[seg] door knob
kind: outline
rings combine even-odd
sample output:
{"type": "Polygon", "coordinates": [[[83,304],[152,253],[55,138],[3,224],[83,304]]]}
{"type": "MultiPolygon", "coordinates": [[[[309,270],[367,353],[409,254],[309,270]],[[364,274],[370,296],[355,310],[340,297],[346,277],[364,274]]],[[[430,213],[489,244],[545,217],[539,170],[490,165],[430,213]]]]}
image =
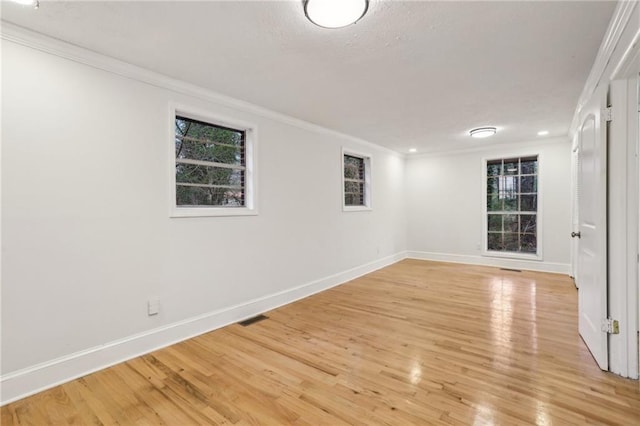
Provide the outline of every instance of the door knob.
{"type": "Polygon", "coordinates": [[[581,233],[579,232],[571,232],[571,237],[574,238],[576,237],[581,238],[581,233]]]}

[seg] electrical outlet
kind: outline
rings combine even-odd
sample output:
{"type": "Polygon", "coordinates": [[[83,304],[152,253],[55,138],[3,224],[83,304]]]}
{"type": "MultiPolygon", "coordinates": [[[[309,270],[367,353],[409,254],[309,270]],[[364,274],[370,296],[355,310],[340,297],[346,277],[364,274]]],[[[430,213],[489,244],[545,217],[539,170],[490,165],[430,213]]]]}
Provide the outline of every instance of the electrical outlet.
{"type": "Polygon", "coordinates": [[[148,309],[148,316],[153,316],[158,314],[159,312],[160,306],[159,297],[151,297],[148,301],[147,307],[148,309]]]}

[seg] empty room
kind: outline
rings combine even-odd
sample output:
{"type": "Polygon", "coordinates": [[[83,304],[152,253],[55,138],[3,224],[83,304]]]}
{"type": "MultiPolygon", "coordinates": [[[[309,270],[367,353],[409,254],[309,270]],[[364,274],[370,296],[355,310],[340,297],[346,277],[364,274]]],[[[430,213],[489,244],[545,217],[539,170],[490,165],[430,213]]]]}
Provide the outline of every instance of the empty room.
{"type": "Polygon", "coordinates": [[[639,339],[639,261],[640,7],[637,1],[444,1],[354,0],[89,1],[2,0],[1,7],[0,424],[4,425],[527,425],[640,425],[639,339]]]}

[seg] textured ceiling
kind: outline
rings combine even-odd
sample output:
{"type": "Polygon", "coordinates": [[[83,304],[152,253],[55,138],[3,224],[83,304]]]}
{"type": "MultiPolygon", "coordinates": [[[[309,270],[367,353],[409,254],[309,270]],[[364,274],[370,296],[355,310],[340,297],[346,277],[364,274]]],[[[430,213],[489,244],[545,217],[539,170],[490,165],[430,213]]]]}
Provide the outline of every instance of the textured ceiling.
{"type": "Polygon", "coordinates": [[[104,54],[203,87],[400,151],[414,147],[423,152],[464,148],[484,143],[467,136],[470,128],[487,125],[497,126],[500,132],[489,140],[493,143],[509,143],[534,139],[539,130],[550,130],[549,138],[566,134],[579,97],[616,4],[612,2],[579,1],[561,2],[490,2],[372,1],[367,15],[355,25],[333,31],[315,26],[305,19],[301,1],[271,1],[51,2],[42,0],[39,11],[3,1],[1,14],[4,20],[104,54]]]}

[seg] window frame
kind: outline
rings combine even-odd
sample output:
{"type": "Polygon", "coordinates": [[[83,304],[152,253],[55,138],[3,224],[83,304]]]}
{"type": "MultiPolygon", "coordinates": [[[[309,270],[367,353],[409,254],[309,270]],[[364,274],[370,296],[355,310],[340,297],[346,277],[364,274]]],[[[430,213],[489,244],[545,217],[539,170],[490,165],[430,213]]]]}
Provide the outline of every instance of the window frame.
{"type": "Polygon", "coordinates": [[[258,215],[257,200],[257,126],[234,118],[229,118],[209,111],[182,105],[171,103],[169,107],[169,168],[169,218],[237,216],[247,216],[258,215]],[[244,207],[201,206],[197,207],[182,207],[177,205],[176,194],[176,165],[175,142],[175,121],[177,116],[180,116],[216,126],[224,127],[245,132],[245,186],[244,191],[245,203],[244,207]]]}
{"type": "Polygon", "coordinates": [[[524,260],[543,261],[543,196],[542,173],[543,155],[540,153],[525,153],[521,154],[513,154],[499,155],[482,158],[482,178],[481,182],[482,186],[482,220],[483,224],[482,228],[483,232],[482,237],[482,250],[481,255],[486,257],[505,258],[524,260]],[[487,163],[492,161],[519,158],[537,157],[537,201],[536,224],[536,253],[502,252],[488,250],[488,227],[487,188],[487,163]]]}
{"type": "Polygon", "coordinates": [[[341,203],[343,212],[366,211],[372,211],[372,155],[367,153],[360,152],[347,148],[343,147],[341,151],[341,191],[342,199],[341,203]],[[364,160],[364,190],[363,205],[346,205],[345,200],[345,178],[344,174],[345,166],[345,155],[360,158],[364,160]]]}

